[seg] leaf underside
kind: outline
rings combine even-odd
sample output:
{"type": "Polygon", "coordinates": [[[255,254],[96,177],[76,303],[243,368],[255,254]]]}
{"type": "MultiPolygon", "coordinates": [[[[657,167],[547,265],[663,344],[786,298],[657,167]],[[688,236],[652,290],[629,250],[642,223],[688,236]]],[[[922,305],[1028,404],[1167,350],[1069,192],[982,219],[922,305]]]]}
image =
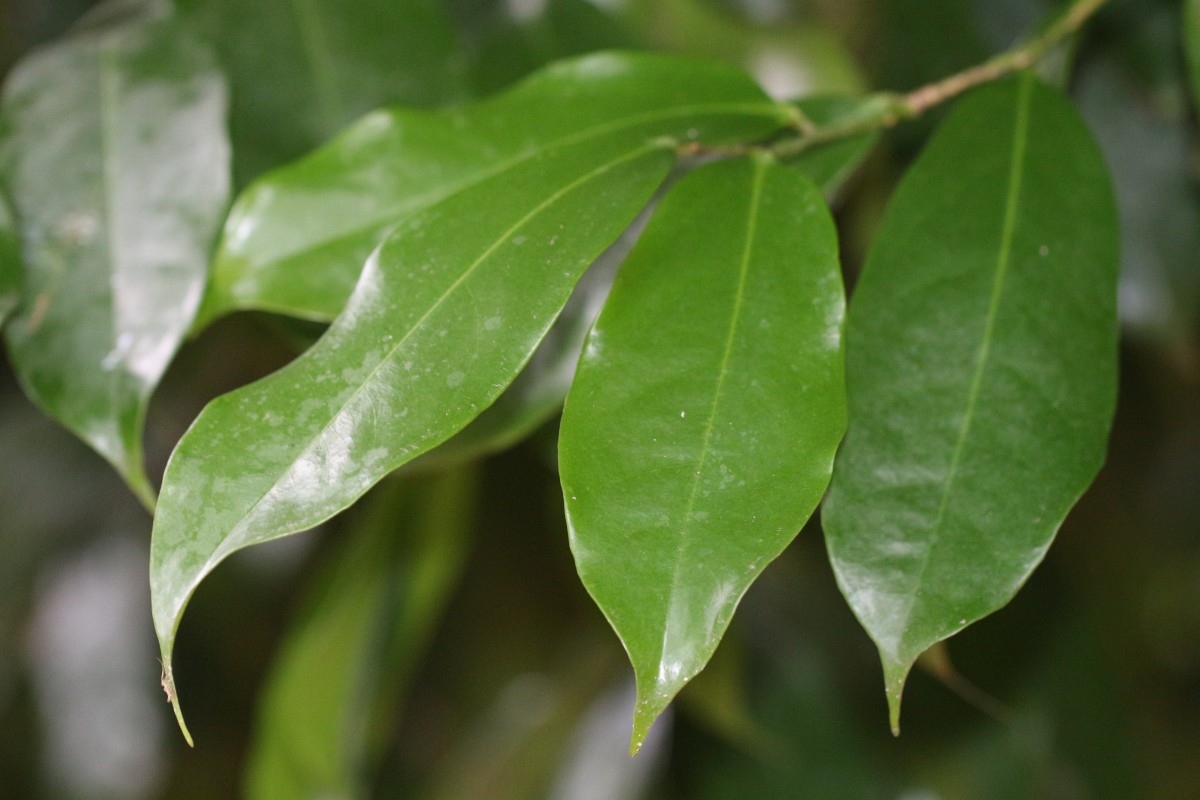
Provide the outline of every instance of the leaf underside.
{"type": "Polygon", "coordinates": [[[1067,512],[1091,481],[1103,460],[1115,401],[1117,224],[1104,161],[1069,101],[1027,74],[973,93],[952,112],[894,194],[855,291],[847,324],[847,377],[851,418],[822,514],[830,557],[842,592],[880,651],[894,730],[898,728],[901,690],[911,666],[924,650],[1007,603],[1041,560],[1067,512]]]}
{"type": "Polygon", "coordinates": [[[698,168],[669,190],[619,274],[612,292],[588,340],[564,410],[559,443],[560,468],[573,554],[583,582],[620,637],[632,661],[639,688],[632,747],[636,751],[652,723],[683,685],[708,662],[746,588],[792,539],[814,509],[828,481],[845,416],[840,335],[844,304],[833,225],[819,191],[796,171],[760,160],[741,160],[698,168]]]}

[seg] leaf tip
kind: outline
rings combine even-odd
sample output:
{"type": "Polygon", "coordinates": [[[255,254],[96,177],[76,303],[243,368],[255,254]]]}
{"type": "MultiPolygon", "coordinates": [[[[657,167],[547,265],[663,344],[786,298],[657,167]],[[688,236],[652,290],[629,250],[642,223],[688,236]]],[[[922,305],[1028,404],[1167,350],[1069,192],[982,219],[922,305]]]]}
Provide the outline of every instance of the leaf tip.
{"type": "Polygon", "coordinates": [[[907,677],[914,662],[897,660],[881,652],[881,658],[884,675],[884,685],[889,711],[889,721],[892,735],[898,737],[900,733],[900,720],[903,691],[907,677]]]}
{"type": "Polygon", "coordinates": [[[161,677],[161,685],[169,703],[172,707],[177,723],[186,742],[189,747],[194,747],[194,742],[185,722],[177,695],[169,660],[164,662],[161,677]]]}
{"type": "Polygon", "coordinates": [[[629,756],[636,756],[649,735],[652,727],[668,706],[674,695],[653,691],[644,694],[639,684],[638,696],[634,713],[633,728],[629,756]]]}

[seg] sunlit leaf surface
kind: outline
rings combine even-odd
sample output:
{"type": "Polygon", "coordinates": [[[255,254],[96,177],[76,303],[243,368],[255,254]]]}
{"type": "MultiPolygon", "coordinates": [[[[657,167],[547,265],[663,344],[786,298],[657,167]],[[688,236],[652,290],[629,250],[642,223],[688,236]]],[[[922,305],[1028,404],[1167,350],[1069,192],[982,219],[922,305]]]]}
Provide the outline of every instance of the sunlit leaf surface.
{"type": "MultiPolygon", "coordinates": [[[[689,137],[754,137],[786,122],[787,111],[768,102],[748,80],[718,68],[729,80],[708,82],[714,73],[688,61],[602,54],[553,70],[556,115],[590,120],[575,136],[523,134],[521,154],[500,159],[491,169],[401,221],[373,253],[344,311],[312,349],[278,373],[211,402],[179,443],[168,466],[151,545],[152,608],[170,688],[170,655],[180,617],[193,589],[214,566],[236,549],[312,527],[349,505],[386,474],[450,437],[486,408],[516,376],[563,307],[583,270],[637,215],[671,168],[678,140],[689,137]],[[647,96],[657,100],[652,109],[643,107],[647,96]]],[[[505,115],[487,120],[494,128],[498,151],[512,141],[513,131],[544,112],[536,96],[531,106],[509,107],[505,115]]],[[[332,216],[343,200],[334,192],[325,200],[332,216]]],[[[482,131],[465,137],[477,147],[486,140],[482,131]]],[[[452,137],[444,145],[451,151],[466,145],[452,137]]]]}
{"type": "Polygon", "coordinates": [[[378,766],[402,692],[416,666],[461,569],[474,502],[472,473],[459,471],[425,479],[381,484],[356,525],[346,532],[351,538],[307,599],[307,606],[286,641],[265,684],[247,776],[247,797],[268,800],[283,797],[360,797],[368,795],[368,777],[378,766]]]}
{"type": "Polygon", "coordinates": [[[701,167],[670,190],[628,259],[589,338],[565,407],[560,438],[560,467],[575,563],[584,583],[621,638],[633,664],[638,686],[633,745],[636,750],[657,715],[710,658],[746,588],[800,530],[824,492],[845,421],[841,336],[844,303],[833,224],[818,189],[796,171],[763,161],[742,160],[701,167]]]}
{"type": "Polygon", "coordinates": [[[147,506],[153,504],[153,491],[144,473],[141,440],[146,404],[195,313],[204,286],[209,250],[227,201],[229,152],[225,131],[225,86],[207,49],[183,33],[172,19],[150,11],[81,29],[52,47],[32,54],[12,72],[4,90],[2,114],[7,133],[0,143],[0,165],[21,223],[26,300],[7,330],[13,364],[30,398],[109,459],[147,506]]]}
{"type": "Polygon", "coordinates": [[[910,666],[925,649],[1006,604],[1044,555],[1065,515],[1093,478],[1104,457],[1116,392],[1116,327],[1117,222],[1105,166],[1096,146],[1069,101],[1028,74],[975,92],[955,109],[905,178],[890,205],[852,299],[847,331],[847,372],[851,420],[823,513],[829,551],[841,590],[880,650],[894,729],[898,724],[900,694],[910,666]]]}

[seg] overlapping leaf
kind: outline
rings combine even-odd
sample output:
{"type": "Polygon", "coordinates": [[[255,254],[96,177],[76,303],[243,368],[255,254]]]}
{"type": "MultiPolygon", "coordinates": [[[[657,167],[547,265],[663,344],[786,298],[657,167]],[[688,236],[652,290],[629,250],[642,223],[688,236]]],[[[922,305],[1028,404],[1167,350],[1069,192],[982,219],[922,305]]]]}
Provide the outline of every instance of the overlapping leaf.
{"type": "Polygon", "coordinates": [[[1061,95],[1027,75],[980,90],[954,110],[896,192],[855,291],[847,327],[847,371],[851,421],[823,513],[829,551],[841,590],[880,650],[894,728],[906,674],[921,652],[1006,603],[1039,563],[1068,510],[1093,478],[1103,459],[1115,399],[1117,223],[1104,162],[1075,110],[1061,95]]]}
{"type": "Polygon", "coordinates": [[[189,22],[216,45],[232,86],[231,126],[236,152],[236,171],[240,185],[271,168],[303,155],[365,113],[388,103],[436,105],[460,98],[461,69],[455,66],[457,51],[445,4],[432,0],[177,0],[189,22]]]}
{"type": "MultiPolygon", "coordinates": [[[[788,116],[742,77],[667,59],[601,55],[566,66],[546,92],[558,99],[554,114],[590,120],[579,135],[538,140],[530,130],[521,155],[500,161],[490,172],[403,220],[372,255],[344,311],[313,348],[280,372],[210,403],[180,442],[168,466],[152,541],[151,574],[154,617],[164,658],[166,686],[173,687],[170,656],[180,615],[197,584],[218,562],[237,549],[311,527],[346,507],[387,473],[443,441],[486,408],[515,377],[562,308],[584,268],[627,226],[656,189],[672,165],[677,139],[693,135],[753,137],[777,128],[788,116]],[[625,113],[615,111],[614,89],[630,99],[625,113]],[[731,79],[709,83],[715,73],[731,79]]],[[[543,113],[539,95],[529,108],[509,107],[506,117],[488,119],[501,151],[521,119],[543,113]]],[[[480,148],[486,140],[482,130],[467,139],[480,148]]],[[[447,150],[465,146],[452,138],[447,150]]]]}
{"type": "Polygon", "coordinates": [[[265,687],[247,779],[247,798],[366,796],[365,780],[378,764],[400,692],[411,676],[464,560],[467,528],[472,516],[474,477],[467,471],[380,486],[360,524],[353,527],[351,540],[333,563],[284,646],[265,687]]]}
{"type": "Polygon", "coordinates": [[[199,323],[235,309],[263,309],[316,320],[330,320],[342,309],[371,250],[396,222],[559,145],[621,136],[637,139],[655,135],[723,141],[733,137],[762,135],[780,124],[784,115],[740,72],[716,63],[641,54],[602,54],[556,63],[490,101],[440,113],[404,108],[374,112],[314,154],[255,183],[242,194],[229,216],[199,323]]]}
{"type": "Polygon", "coordinates": [[[204,286],[209,249],[227,201],[229,151],[225,133],[225,87],[206,48],[190,38],[152,3],[142,13],[121,17],[107,25],[82,29],[53,47],[33,54],[14,70],[4,92],[0,163],[21,225],[26,299],[7,330],[13,364],[32,399],[109,459],[147,506],[153,504],[153,491],[144,473],[141,438],[146,403],[190,323],[204,286]]]}
{"type": "Polygon", "coordinates": [[[825,490],[845,421],[841,335],[844,302],[833,225],[818,189],[794,170],[757,160],[719,163],[696,170],[669,191],[627,261],[589,338],[567,401],[560,436],[560,466],[574,556],[583,581],[623,641],[634,667],[638,686],[634,749],[669,701],[708,661],[746,588],[803,526],[825,490]]]}

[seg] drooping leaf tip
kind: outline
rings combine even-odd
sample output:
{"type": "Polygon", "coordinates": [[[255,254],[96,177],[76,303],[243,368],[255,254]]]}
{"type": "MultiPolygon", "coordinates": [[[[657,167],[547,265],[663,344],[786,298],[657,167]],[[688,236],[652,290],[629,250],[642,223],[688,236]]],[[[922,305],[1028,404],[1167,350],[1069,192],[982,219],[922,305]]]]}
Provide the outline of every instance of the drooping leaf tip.
{"type": "Polygon", "coordinates": [[[903,692],[907,677],[911,669],[913,662],[896,660],[881,652],[881,659],[883,668],[885,695],[887,700],[889,712],[889,723],[892,735],[898,737],[900,733],[900,721],[903,692]]]}
{"type": "Polygon", "coordinates": [[[188,746],[194,748],[194,741],[185,722],[178,699],[172,672],[169,666],[164,665],[161,677],[161,684],[168,701],[171,706],[179,728],[188,746]]]}

